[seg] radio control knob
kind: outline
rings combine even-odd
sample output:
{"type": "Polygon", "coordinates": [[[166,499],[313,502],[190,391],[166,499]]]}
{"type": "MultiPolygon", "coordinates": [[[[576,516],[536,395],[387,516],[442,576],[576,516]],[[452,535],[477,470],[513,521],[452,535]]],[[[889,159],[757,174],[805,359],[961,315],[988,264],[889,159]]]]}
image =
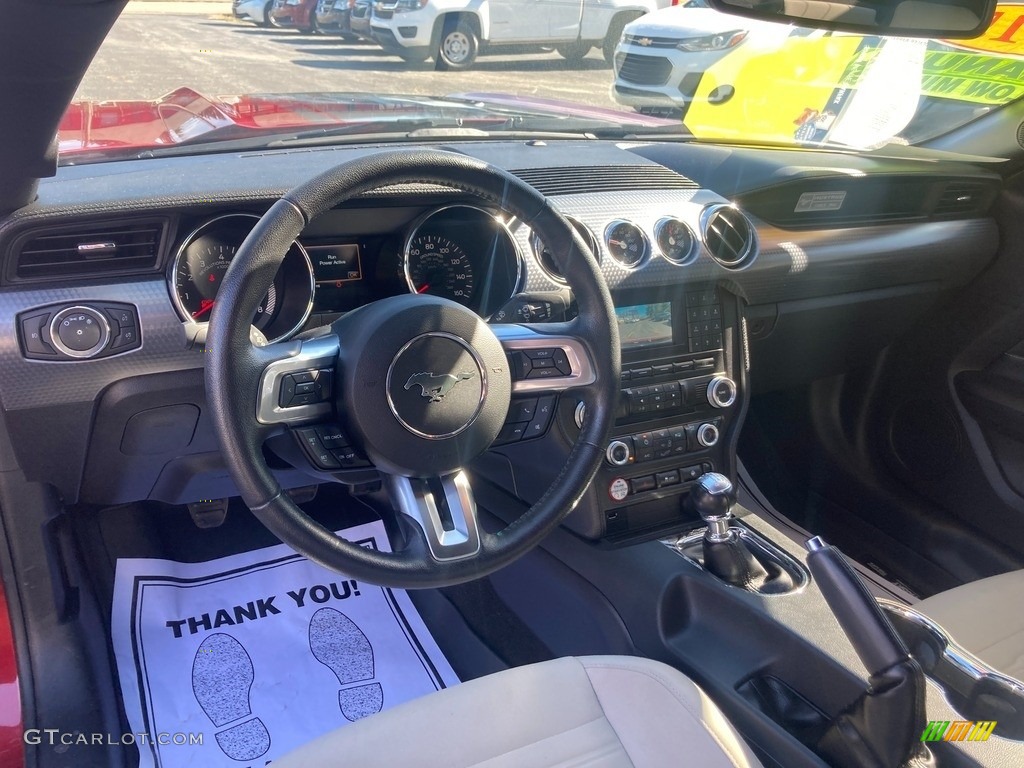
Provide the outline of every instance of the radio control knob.
{"type": "Polygon", "coordinates": [[[622,440],[614,440],[610,442],[606,451],[606,458],[609,463],[614,466],[624,466],[628,464],[632,457],[632,451],[630,446],[622,440]]]}
{"type": "Polygon", "coordinates": [[[738,394],[738,389],[736,384],[731,378],[724,376],[719,376],[712,379],[708,384],[706,393],[708,401],[713,407],[721,409],[729,407],[736,401],[738,394]]]}
{"type": "Polygon", "coordinates": [[[717,426],[711,423],[704,423],[698,427],[696,435],[697,441],[701,446],[709,448],[717,444],[720,437],[720,432],[717,426]]]}

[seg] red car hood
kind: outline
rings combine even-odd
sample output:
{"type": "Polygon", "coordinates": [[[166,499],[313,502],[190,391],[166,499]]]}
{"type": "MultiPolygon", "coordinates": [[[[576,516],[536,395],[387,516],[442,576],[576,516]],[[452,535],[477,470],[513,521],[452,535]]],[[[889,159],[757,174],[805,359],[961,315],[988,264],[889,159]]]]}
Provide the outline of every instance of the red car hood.
{"type": "Polygon", "coordinates": [[[64,156],[107,148],[120,150],[171,145],[193,140],[213,131],[231,127],[239,129],[238,135],[321,125],[339,126],[371,122],[378,117],[423,117],[441,111],[465,117],[466,125],[486,128],[488,124],[503,123],[506,116],[488,111],[487,107],[557,117],[566,115],[607,121],[611,124],[624,123],[658,126],[671,122],[624,112],[544,99],[534,99],[492,94],[456,94],[450,100],[415,96],[379,96],[368,94],[266,94],[213,98],[183,87],[152,101],[77,101],[71,104],[61,122],[58,136],[60,154],[64,156]]]}

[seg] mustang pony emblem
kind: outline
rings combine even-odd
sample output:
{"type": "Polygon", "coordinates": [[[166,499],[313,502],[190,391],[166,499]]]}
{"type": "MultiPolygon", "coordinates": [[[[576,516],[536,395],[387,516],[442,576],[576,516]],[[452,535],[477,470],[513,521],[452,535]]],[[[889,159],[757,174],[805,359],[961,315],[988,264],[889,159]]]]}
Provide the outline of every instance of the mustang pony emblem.
{"type": "Polygon", "coordinates": [[[437,375],[430,372],[421,372],[412,375],[403,388],[408,391],[415,385],[420,385],[422,397],[430,398],[430,402],[440,402],[449,391],[459,382],[473,377],[474,373],[444,374],[437,375]]]}

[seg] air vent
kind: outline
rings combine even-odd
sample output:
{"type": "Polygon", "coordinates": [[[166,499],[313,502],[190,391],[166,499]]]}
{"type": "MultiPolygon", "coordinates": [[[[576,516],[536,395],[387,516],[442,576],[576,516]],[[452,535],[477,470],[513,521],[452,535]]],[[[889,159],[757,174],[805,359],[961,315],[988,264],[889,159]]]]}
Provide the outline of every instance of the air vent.
{"type": "Polygon", "coordinates": [[[603,192],[647,190],[698,189],[696,182],[659,165],[621,165],[617,166],[583,166],[523,169],[510,171],[545,195],[573,194],[603,192]]]}
{"type": "Polygon", "coordinates": [[[991,186],[982,182],[962,180],[957,180],[946,184],[933,210],[933,215],[942,216],[974,213],[990,200],[991,186]]]}
{"type": "MultiPolygon", "coordinates": [[[[531,244],[534,254],[545,271],[556,281],[562,283],[566,282],[564,275],[558,267],[552,254],[538,236],[534,235],[531,239],[531,244]]],[[[596,259],[600,259],[601,252],[598,246],[597,239],[590,229],[583,223],[571,217],[565,217],[587,244],[596,259]]]]}
{"type": "Polygon", "coordinates": [[[702,229],[705,245],[712,257],[723,266],[731,268],[738,267],[752,255],[754,243],[754,233],[749,221],[738,209],[728,205],[709,206],[702,215],[702,229]]]}
{"type": "Polygon", "coordinates": [[[151,272],[158,268],[167,226],[166,219],[104,222],[96,224],[36,230],[25,235],[15,244],[13,264],[7,273],[11,280],[34,281],[143,273],[151,272]]]}

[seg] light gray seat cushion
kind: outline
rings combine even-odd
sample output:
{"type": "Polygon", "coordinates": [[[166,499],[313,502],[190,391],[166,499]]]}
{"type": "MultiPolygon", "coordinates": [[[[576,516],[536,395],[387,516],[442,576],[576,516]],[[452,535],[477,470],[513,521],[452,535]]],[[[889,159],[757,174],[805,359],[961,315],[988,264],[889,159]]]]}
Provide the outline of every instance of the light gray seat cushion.
{"type": "Polygon", "coordinates": [[[705,693],[679,671],[658,662],[634,657],[598,656],[560,659],[504,671],[435,693],[336,730],[274,762],[275,768],[334,766],[415,766],[419,768],[524,768],[530,766],[575,766],[593,768],[664,768],[668,766],[699,766],[703,768],[735,768],[761,765],[705,693]]]}
{"type": "Polygon", "coordinates": [[[935,621],[961,646],[996,670],[1015,679],[1024,681],[1024,612],[1020,609],[1024,602],[1024,570],[1018,570],[972,582],[936,595],[911,607],[935,621]]]}

